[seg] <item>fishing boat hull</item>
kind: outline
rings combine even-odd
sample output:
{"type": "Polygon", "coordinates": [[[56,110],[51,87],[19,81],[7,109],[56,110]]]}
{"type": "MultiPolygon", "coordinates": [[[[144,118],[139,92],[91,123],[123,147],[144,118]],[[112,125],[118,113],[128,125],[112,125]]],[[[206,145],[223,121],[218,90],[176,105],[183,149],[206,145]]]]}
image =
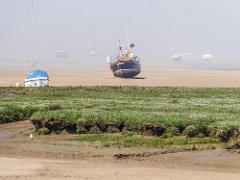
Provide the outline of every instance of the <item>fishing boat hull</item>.
{"type": "Polygon", "coordinates": [[[116,77],[125,78],[132,78],[138,75],[141,71],[141,66],[139,62],[140,61],[133,60],[129,60],[127,61],[118,61],[110,64],[110,67],[112,71],[114,76],[116,77]]]}

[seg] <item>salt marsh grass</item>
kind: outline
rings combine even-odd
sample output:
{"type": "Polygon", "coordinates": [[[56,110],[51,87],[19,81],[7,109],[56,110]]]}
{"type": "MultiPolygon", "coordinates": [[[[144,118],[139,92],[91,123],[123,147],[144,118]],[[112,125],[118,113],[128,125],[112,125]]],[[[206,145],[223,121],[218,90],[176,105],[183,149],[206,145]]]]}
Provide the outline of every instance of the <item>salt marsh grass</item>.
{"type": "Polygon", "coordinates": [[[206,137],[213,136],[219,137],[221,141],[226,141],[231,137],[238,133],[240,126],[240,89],[228,88],[150,88],[124,87],[70,87],[30,88],[0,88],[0,111],[1,123],[27,119],[31,119],[37,130],[41,128],[49,128],[49,132],[65,130],[66,126],[71,128],[69,131],[73,133],[95,133],[131,131],[141,132],[146,135],[162,136],[172,128],[177,129],[179,135],[194,137],[202,136],[206,137]],[[59,129],[54,125],[59,124],[59,129]]]}

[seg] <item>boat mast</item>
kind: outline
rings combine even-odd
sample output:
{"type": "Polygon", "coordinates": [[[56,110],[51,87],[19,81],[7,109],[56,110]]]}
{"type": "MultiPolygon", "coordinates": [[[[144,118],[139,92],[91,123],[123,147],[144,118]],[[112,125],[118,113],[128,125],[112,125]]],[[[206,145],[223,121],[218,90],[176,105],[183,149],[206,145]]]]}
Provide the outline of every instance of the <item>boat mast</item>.
{"type": "Polygon", "coordinates": [[[130,43],[129,39],[127,26],[125,17],[124,20],[124,24],[126,37],[127,43],[128,48],[130,48],[130,43]]]}
{"type": "Polygon", "coordinates": [[[33,2],[30,3],[31,7],[31,14],[32,30],[32,46],[33,50],[32,48],[33,52],[32,51],[33,55],[32,53],[33,66],[33,69],[35,69],[36,63],[36,35],[35,28],[34,13],[34,6],[33,2]]]}
{"type": "Polygon", "coordinates": [[[213,53],[210,51],[212,51],[213,39],[213,30],[211,27],[209,30],[209,34],[208,47],[208,53],[211,53],[209,54],[213,53]]]}

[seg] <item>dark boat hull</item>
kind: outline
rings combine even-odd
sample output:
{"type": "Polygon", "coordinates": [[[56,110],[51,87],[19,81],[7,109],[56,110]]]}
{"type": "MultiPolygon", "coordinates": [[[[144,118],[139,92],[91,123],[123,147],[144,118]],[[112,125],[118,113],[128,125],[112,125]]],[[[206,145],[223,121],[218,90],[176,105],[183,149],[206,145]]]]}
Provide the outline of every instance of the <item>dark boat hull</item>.
{"type": "Polygon", "coordinates": [[[139,74],[141,71],[141,67],[139,61],[133,60],[130,60],[126,61],[121,61],[115,62],[111,64],[110,63],[110,67],[115,77],[126,78],[132,78],[139,74]]]}

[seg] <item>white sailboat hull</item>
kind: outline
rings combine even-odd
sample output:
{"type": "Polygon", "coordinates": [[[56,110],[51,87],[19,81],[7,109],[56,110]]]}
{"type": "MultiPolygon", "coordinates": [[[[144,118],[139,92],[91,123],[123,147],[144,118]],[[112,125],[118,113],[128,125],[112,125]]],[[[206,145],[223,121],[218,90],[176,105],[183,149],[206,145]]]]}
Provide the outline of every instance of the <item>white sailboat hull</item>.
{"type": "Polygon", "coordinates": [[[35,79],[25,80],[24,85],[26,87],[47,87],[49,84],[49,80],[47,79],[40,79],[39,78],[35,79]]]}

